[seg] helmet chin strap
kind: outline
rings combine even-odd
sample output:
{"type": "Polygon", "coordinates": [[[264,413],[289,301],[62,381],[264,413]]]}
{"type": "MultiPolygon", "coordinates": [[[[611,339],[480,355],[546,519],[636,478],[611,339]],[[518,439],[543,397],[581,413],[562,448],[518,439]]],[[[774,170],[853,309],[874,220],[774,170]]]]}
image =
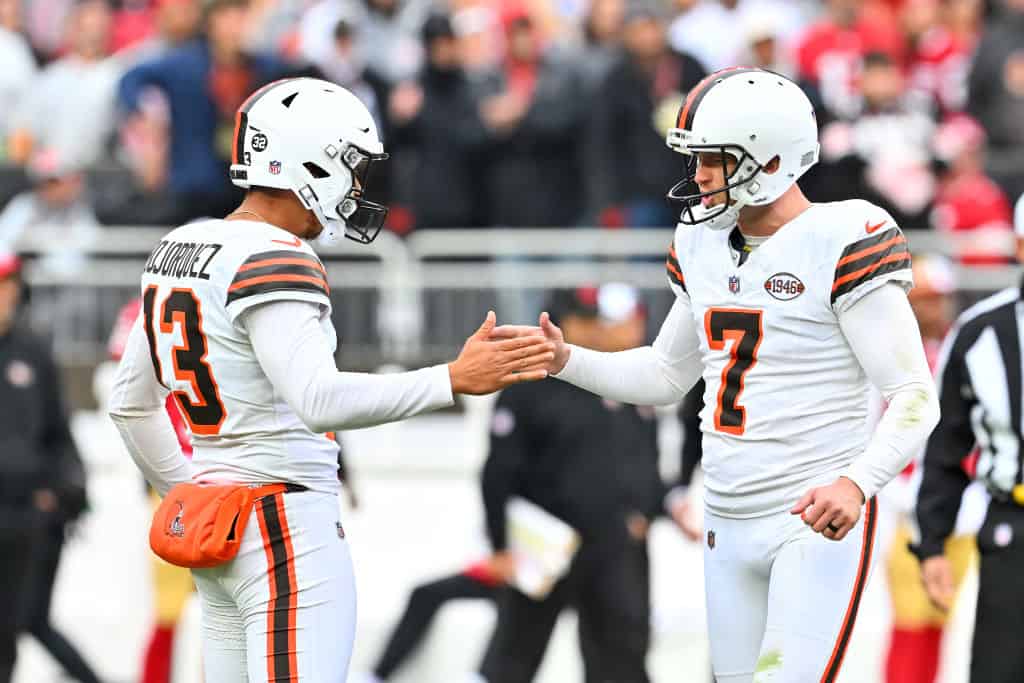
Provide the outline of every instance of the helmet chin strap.
{"type": "Polygon", "coordinates": [[[728,230],[737,225],[741,209],[748,204],[757,188],[756,181],[763,171],[759,171],[747,181],[731,189],[728,196],[733,201],[728,208],[717,215],[704,221],[700,221],[701,217],[716,211],[719,207],[704,207],[703,205],[693,208],[693,213],[699,224],[704,225],[713,230],[728,230]]]}
{"type": "Polygon", "coordinates": [[[338,245],[343,239],[345,235],[346,229],[345,223],[339,219],[331,219],[326,217],[321,206],[317,203],[313,203],[311,209],[317,218],[323,229],[319,235],[311,241],[313,245],[329,247],[338,245]]]}
{"type": "Polygon", "coordinates": [[[719,211],[718,207],[695,207],[692,211],[697,222],[696,225],[705,226],[712,230],[723,230],[730,229],[737,224],[741,207],[737,204],[734,204],[713,217],[705,220],[701,220],[703,214],[708,214],[714,211],[719,211]]]}

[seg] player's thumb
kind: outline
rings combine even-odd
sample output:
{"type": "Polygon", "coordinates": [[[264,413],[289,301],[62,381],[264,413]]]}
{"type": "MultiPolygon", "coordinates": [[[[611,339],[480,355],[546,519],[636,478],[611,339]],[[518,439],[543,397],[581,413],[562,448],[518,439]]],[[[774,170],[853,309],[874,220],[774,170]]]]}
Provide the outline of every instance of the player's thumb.
{"type": "Polygon", "coordinates": [[[487,339],[494,328],[496,323],[496,316],[493,310],[489,310],[482,324],[478,329],[474,336],[479,339],[487,339]]]}
{"type": "Polygon", "coordinates": [[[814,490],[808,492],[791,508],[790,513],[795,515],[798,514],[802,514],[807,507],[813,503],[814,499],[814,490]]]}
{"type": "Polygon", "coordinates": [[[558,330],[557,326],[551,321],[549,313],[545,311],[541,313],[539,321],[542,330],[547,338],[550,339],[557,338],[558,330]]]}

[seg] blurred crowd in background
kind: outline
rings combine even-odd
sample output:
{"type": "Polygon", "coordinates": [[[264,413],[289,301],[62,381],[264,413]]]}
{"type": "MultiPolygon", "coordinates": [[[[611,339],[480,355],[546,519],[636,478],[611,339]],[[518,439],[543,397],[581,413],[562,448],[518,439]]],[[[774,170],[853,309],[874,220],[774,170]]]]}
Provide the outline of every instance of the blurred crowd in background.
{"type": "Polygon", "coordinates": [[[672,226],[676,219],[664,193],[683,173],[683,159],[666,148],[663,138],[688,90],[710,72],[736,64],[769,68],[797,79],[817,103],[823,162],[801,183],[814,201],[861,197],[885,206],[904,227],[963,232],[962,257],[972,263],[1003,262],[999,246],[1011,240],[1011,203],[1024,189],[1024,0],[30,0],[0,0],[0,207],[0,244],[11,245],[33,224],[61,223],[83,242],[94,225],[171,225],[228,212],[240,198],[226,175],[236,108],[259,86],[285,76],[316,75],[350,88],[372,108],[393,161],[373,181],[369,192],[392,205],[388,228],[400,234],[424,227],[672,226]]]}

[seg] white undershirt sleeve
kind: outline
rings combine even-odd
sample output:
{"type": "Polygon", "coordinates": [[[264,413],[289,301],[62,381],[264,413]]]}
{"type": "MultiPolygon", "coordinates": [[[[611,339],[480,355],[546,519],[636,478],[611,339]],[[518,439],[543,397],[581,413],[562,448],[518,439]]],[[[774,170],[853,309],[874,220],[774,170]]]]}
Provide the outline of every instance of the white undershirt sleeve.
{"type": "Polygon", "coordinates": [[[128,451],[148,482],[162,497],[175,485],[192,479],[191,464],[182,453],[178,439],[166,410],[166,397],[169,392],[156,379],[141,315],[131,330],[116,374],[108,408],[111,419],[119,431],[128,451]]]}
{"type": "Polygon", "coordinates": [[[860,487],[866,498],[870,498],[900,473],[924,445],[939,419],[939,407],[935,385],[927,363],[917,323],[903,288],[897,284],[887,284],[867,294],[852,306],[839,314],[840,326],[852,350],[870,380],[879,390],[888,403],[863,454],[855,460],[844,474],[860,487]]]}
{"type": "Polygon", "coordinates": [[[600,352],[572,345],[568,363],[555,377],[606,398],[634,405],[664,405],[679,401],[701,376],[703,367],[700,355],[699,340],[688,299],[683,296],[677,298],[666,318],[653,345],[612,353],[600,352]]]}
{"type": "Polygon", "coordinates": [[[321,326],[319,308],[315,304],[299,301],[273,301],[247,310],[238,318],[247,331],[256,357],[275,390],[311,430],[318,433],[337,430],[361,428],[399,420],[452,404],[453,398],[448,367],[443,364],[409,372],[390,374],[371,374],[338,371],[327,336],[321,326]]]}

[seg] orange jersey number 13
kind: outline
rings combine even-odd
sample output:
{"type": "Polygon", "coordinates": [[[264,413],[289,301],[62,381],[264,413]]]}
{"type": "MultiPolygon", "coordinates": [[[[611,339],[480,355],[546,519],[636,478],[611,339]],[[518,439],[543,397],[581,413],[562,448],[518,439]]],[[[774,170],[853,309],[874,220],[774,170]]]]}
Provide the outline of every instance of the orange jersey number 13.
{"type": "Polygon", "coordinates": [[[174,288],[163,302],[158,320],[154,320],[156,305],[157,286],[150,285],[143,295],[144,324],[149,344],[151,358],[158,380],[165,386],[157,343],[157,334],[169,335],[174,333],[176,325],[180,327],[182,342],[170,348],[175,379],[191,384],[192,395],[185,391],[172,391],[192,433],[206,436],[218,434],[226,416],[219,389],[207,360],[207,340],[202,328],[202,311],[200,302],[190,289],[174,288]],[[193,396],[199,400],[192,401],[193,396]]]}

